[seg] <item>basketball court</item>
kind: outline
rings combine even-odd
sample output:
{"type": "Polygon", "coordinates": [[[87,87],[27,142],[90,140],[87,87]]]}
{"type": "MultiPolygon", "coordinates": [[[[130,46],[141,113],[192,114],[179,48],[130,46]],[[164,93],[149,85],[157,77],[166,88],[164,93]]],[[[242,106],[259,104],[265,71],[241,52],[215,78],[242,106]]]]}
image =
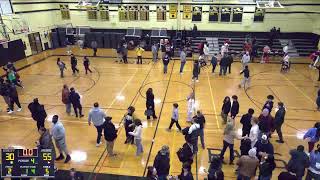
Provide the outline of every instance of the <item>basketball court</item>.
{"type": "MultiPolygon", "coordinates": [[[[50,119],[54,114],[58,114],[65,127],[68,147],[72,157],[71,163],[65,164],[58,162],[56,164],[58,168],[68,170],[75,167],[78,171],[136,176],[145,176],[147,166],[152,165],[157,153],[163,145],[169,145],[171,162],[170,175],[178,175],[181,171],[181,164],[178,159],[176,153],[184,142],[184,136],[175,130],[169,132],[165,131],[170,122],[172,107],[173,102],[179,103],[180,122],[182,127],[186,127],[187,96],[194,90],[196,97],[196,103],[206,117],[205,137],[206,149],[200,149],[192,169],[194,175],[201,179],[205,176],[203,169],[209,167],[209,154],[218,153],[222,146],[223,126],[221,122],[220,111],[224,97],[235,95],[239,96],[240,110],[239,117],[235,118],[237,129],[241,129],[240,116],[250,108],[254,108],[256,117],[260,112],[267,95],[271,94],[275,96],[275,104],[279,101],[284,102],[287,109],[285,124],[283,128],[285,143],[281,144],[276,143],[277,135],[273,135],[271,141],[274,146],[278,165],[274,177],[282,170],[289,158],[288,151],[300,144],[307,145],[307,143],[301,140],[305,130],[313,126],[320,116],[314,104],[318,88],[316,86],[317,71],[309,68],[307,64],[294,64],[289,74],[279,74],[280,64],[264,64],[254,63],[250,65],[252,75],[251,86],[248,90],[237,88],[242,76],[238,75],[241,65],[238,61],[232,65],[232,73],[222,78],[216,73],[211,75],[211,69],[202,69],[198,83],[192,83],[192,62],[188,61],[183,75],[179,74],[180,61],[170,61],[168,74],[164,75],[162,71],[163,66],[161,61],[156,63],[145,60],[143,65],[130,64],[126,65],[116,63],[114,58],[107,58],[103,56],[115,56],[115,52],[111,50],[99,50],[99,57],[90,57],[93,73],[86,76],[80,62],[80,76],[72,76],[69,66],[65,78],[61,79],[55,61],[59,57],[69,65],[69,58],[66,54],[64,49],[55,49],[17,62],[17,68],[28,66],[19,71],[25,88],[19,89],[20,99],[23,105],[23,111],[9,116],[5,111],[0,114],[1,123],[0,140],[1,148],[13,147],[18,148],[34,148],[39,136],[34,122],[31,118],[26,105],[38,96],[40,103],[44,103],[48,116],[46,127],[51,127],[50,119]],[[99,102],[108,115],[113,117],[113,122],[119,127],[119,131],[115,146],[116,157],[107,157],[105,146],[95,147],[96,129],[87,125],[87,115],[94,102],[99,102]],[[135,106],[137,116],[143,120],[143,140],[144,152],[142,156],[135,157],[135,146],[124,144],[125,138],[122,116],[130,105],[135,106]],[[61,101],[61,90],[63,83],[73,87],[81,94],[85,117],[78,119],[65,113],[65,108],[61,101]],[[150,86],[154,90],[156,105],[156,110],[159,120],[153,121],[147,121],[144,115],[145,105],[145,92],[150,86]]],[[[227,177],[235,178],[234,166],[224,165],[223,169],[227,177]]],[[[91,53],[90,50],[81,50],[73,47],[73,51],[81,63],[82,55],[91,53]]],[[[235,148],[239,152],[239,141],[236,141],[235,148]]],[[[227,163],[229,153],[227,152],[225,158],[227,163]]],[[[128,56],[134,57],[131,51],[128,56]]],[[[0,107],[5,107],[2,101],[0,107]]],[[[150,54],[146,53],[146,57],[150,57],[150,54]]],[[[129,62],[136,59],[129,58],[129,62]]]]}

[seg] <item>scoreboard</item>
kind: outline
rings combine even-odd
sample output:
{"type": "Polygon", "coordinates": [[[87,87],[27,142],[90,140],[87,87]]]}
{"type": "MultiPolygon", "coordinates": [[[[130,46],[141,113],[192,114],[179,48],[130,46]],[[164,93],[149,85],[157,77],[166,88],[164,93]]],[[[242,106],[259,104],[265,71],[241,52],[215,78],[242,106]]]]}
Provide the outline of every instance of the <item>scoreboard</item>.
{"type": "Polygon", "coordinates": [[[1,175],[2,178],[7,177],[40,177],[53,178],[55,173],[54,166],[54,155],[52,149],[2,149],[1,152],[2,156],[1,175]]]}

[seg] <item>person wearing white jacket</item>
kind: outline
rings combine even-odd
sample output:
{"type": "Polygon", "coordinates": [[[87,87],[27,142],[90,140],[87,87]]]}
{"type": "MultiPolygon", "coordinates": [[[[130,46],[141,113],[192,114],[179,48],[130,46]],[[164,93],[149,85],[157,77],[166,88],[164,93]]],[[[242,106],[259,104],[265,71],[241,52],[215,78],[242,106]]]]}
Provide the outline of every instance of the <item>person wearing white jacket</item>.
{"type": "Polygon", "coordinates": [[[71,159],[71,157],[68,152],[65,137],[65,130],[63,124],[59,121],[57,120],[59,119],[58,115],[54,115],[52,119],[53,126],[52,127],[51,131],[53,138],[55,141],[56,146],[58,149],[60,153],[60,156],[56,158],[56,162],[57,161],[64,159],[64,157],[63,153],[65,153],[66,157],[64,163],[68,163],[71,159]]]}
{"type": "Polygon", "coordinates": [[[204,58],[206,62],[209,60],[209,48],[207,44],[205,42],[203,50],[204,54],[204,58]]]}
{"type": "Polygon", "coordinates": [[[243,69],[246,67],[244,66],[247,66],[250,61],[250,56],[248,51],[246,51],[246,52],[242,57],[241,61],[243,69]]]}
{"type": "Polygon", "coordinates": [[[258,140],[259,133],[260,129],[259,131],[258,121],[260,121],[256,118],[252,118],[251,123],[252,126],[250,130],[249,138],[251,141],[251,148],[253,148],[258,140]]]}
{"type": "Polygon", "coordinates": [[[142,139],[141,135],[142,137],[142,125],[141,120],[137,119],[136,119],[134,123],[135,124],[135,128],[133,132],[129,132],[130,135],[134,136],[134,140],[137,148],[136,155],[137,156],[138,156],[142,153],[143,153],[142,139]]]}
{"type": "Polygon", "coordinates": [[[193,124],[189,127],[188,134],[191,135],[191,143],[193,147],[193,152],[195,155],[198,151],[198,139],[200,128],[200,124],[198,123],[197,118],[193,118],[193,124]]]}

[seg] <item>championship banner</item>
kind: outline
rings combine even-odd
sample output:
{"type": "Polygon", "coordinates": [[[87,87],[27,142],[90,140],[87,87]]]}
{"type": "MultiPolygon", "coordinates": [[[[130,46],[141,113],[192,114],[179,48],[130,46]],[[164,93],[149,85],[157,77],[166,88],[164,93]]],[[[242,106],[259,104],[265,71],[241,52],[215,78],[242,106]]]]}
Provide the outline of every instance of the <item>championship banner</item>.
{"type": "Polygon", "coordinates": [[[192,15],[192,6],[190,5],[184,5],[183,8],[183,19],[191,19],[192,15]]]}
{"type": "Polygon", "coordinates": [[[109,19],[109,9],[108,5],[102,4],[99,5],[100,18],[101,20],[105,20],[108,21],[109,19]]]}
{"type": "Polygon", "coordinates": [[[169,18],[172,19],[176,19],[177,18],[177,14],[178,6],[175,4],[170,4],[169,7],[169,18]]]}
{"type": "Polygon", "coordinates": [[[192,13],[192,21],[201,21],[202,17],[202,7],[200,6],[193,6],[192,13]]]}

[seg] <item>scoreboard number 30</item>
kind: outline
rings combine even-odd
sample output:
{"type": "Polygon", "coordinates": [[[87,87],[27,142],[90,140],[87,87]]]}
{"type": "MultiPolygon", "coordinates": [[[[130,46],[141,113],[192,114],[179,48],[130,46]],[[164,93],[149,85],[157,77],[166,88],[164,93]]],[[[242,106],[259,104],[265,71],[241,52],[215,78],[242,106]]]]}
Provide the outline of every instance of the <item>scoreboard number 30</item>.
{"type": "Polygon", "coordinates": [[[43,153],[43,160],[46,161],[51,161],[52,159],[51,153],[43,153]]]}
{"type": "Polygon", "coordinates": [[[14,153],[6,153],[6,161],[13,161],[14,159],[14,153]]]}

